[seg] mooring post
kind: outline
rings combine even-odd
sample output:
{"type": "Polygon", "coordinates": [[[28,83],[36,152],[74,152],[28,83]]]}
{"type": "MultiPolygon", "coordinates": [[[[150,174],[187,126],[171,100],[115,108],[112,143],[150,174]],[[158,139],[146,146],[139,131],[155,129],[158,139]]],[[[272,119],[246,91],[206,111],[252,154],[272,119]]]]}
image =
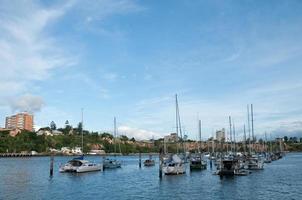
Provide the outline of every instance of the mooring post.
{"type": "Polygon", "coordinates": [[[141,168],[141,151],[139,151],[139,168],[141,168]]]}
{"type": "Polygon", "coordinates": [[[53,175],[53,168],[54,160],[54,156],[55,155],[51,154],[50,161],[50,177],[54,176],[53,175]]]}
{"type": "Polygon", "coordinates": [[[105,158],[106,160],[105,156],[105,154],[102,158],[102,171],[104,171],[104,168],[105,158]]]}
{"type": "Polygon", "coordinates": [[[159,151],[159,177],[161,180],[162,176],[162,169],[163,157],[162,153],[163,155],[163,151],[162,146],[159,151]]]}

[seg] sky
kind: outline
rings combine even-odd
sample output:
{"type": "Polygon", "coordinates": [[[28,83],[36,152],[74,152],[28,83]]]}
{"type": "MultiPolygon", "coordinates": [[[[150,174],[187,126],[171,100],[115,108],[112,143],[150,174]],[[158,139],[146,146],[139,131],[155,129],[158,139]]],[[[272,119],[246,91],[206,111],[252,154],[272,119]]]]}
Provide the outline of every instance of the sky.
{"type": "Polygon", "coordinates": [[[263,137],[265,132],[274,136],[302,136],[302,5],[302,1],[249,0],[207,1],[168,0],[164,1],[155,0],[98,0],[84,1],[78,0],[62,1],[0,0],[0,127],[5,125],[5,117],[22,111],[34,112],[36,127],[48,126],[52,120],[61,128],[67,119],[75,127],[81,120],[81,107],[84,111],[84,127],[91,131],[113,131],[113,117],[117,117],[118,133],[139,139],[159,138],[175,131],[175,94],[178,94],[180,114],[183,131],[192,139],[197,139],[198,119],[202,120],[202,138],[210,138],[217,129],[228,128],[228,115],[233,117],[238,138],[243,138],[243,125],[247,123],[247,104],[254,104],[254,124],[255,134],[258,138],[263,137]]]}

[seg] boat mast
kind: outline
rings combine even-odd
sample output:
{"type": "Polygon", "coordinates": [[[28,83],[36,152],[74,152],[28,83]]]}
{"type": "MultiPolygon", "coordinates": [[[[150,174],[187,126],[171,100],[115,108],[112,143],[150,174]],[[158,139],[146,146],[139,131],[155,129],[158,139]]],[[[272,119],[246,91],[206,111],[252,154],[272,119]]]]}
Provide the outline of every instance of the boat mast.
{"type": "Polygon", "coordinates": [[[264,151],[267,153],[268,152],[267,147],[267,132],[265,132],[265,147],[264,151]]]}
{"type": "Polygon", "coordinates": [[[234,144],[234,148],[235,156],[237,152],[236,145],[236,136],[235,129],[235,125],[234,121],[232,121],[233,123],[233,136],[234,144]]]}
{"type": "MultiPolygon", "coordinates": [[[[177,93],[175,96],[175,103],[176,109],[175,110],[175,114],[176,120],[175,118],[176,122],[176,132],[177,138],[179,138],[179,134],[178,130],[179,132],[178,121],[178,106],[177,93]]],[[[177,149],[177,154],[179,154],[178,141],[176,145],[177,149]]]]}
{"type": "Polygon", "coordinates": [[[233,151],[233,147],[232,144],[233,146],[232,141],[232,127],[231,116],[229,116],[229,122],[230,132],[229,136],[230,135],[231,149],[231,153],[233,151]]]}
{"type": "MultiPolygon", "coordinates": [[[[179,111],[178,101],[177,94],[176,95],[176,117],[177,123],[176,121],[177,127],[178,130],[179,128],[179,132],[181,141],[181,145],[184,152],[185,154],[185,150],[184,146],[182,133],[181,122],[179,111]]],[[[178,131],[177,132],[178,134],[178,131]]]]}
{"type": "Polygon", "coordinates": [[[245,123],[244,126],[244,153],[246,156],[246,134],[245,123]]]}
{"type": "Polygon", "coordinates": [[[114,144],[115,142],[114,147],[114,154],[116,154],[116,117],[114,117],[114,144]]]}
{"type": "Polygon", "coordinates": [[[272,150],[272,137],[270,132],[270,153],[274,152],[272,150]]]}
{"type": "Polygon", "coordinates": [[[251,104],[251,118],[252,132],[252,143],[254,149],[255,138],[254,135],[254,126],[253,111],[253,104],[251,104]]]}
{"type": "Polygon", "coordinates": [[[81,133],[82,139],[81,137],[82,148],[82,152],[84,155],[83,142],[83,108],[81,108],[81,133]]]}
{"type": "Polygon", "coordinates": [[[201,152],[201,120],[199,120],[199,149],[198,150],[200,154],[201,152]]]}
{"type": "Polygon", "coordinates": [[[247,105],[247,110],[248,124],[248,128],[249,138],[248,136],[249,140],[249,153],[251,156],[251,140],[250,136],[251,138],[250,133],[250,118],[249,109],[249,105],[247,105]]]}

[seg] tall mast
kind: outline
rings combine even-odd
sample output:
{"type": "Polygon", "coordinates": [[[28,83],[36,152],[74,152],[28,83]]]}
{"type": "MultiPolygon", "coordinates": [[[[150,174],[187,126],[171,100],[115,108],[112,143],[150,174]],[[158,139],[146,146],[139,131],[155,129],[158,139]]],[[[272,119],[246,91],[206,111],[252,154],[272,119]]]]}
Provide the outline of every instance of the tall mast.
{"type": "Polygon", "coordinates": [[[114,147],[114,152],[116,155],[116,117],[114,117],[114,144],[115,142],[114,147]]]}
{"type": "Polygon", "coordinates": [[[251,154],[251,142],[250,127],[250,118],[249,109],[249,105],[247,105],[247,114],[248,120],[247,118],[248,122],[248,126],[249,140],[249,154],[251,154]]]}
{"type": "Polygon", "coordinates": [[[236,145],[236,137],[235,128],[235,124],[233,120],[233,133],[234,147],[235,156],[237,152],[236,145]]]}
{"type": "Polygon", "coordinates": [[[83,122],[83,108],[81,108],[81,131],[82,139],[81,137],[82,142],[81,140],[82,144],[82,153],[84,153],[83,144],[83,127],[84,129],[83,122]]]}
{"type": "Polygon", "coordinates": [[[231,153],[233,151],[233,147],[232,144],[233,146],[232,139],[232,127],[231,116],[229,116],[229,122],[230,132],[229,136],[230,135],[231,149],[231,153]]]}
{"type": "Polygon", "coordinates": [[[272,153],[272,137],[270,132],[270,153],[272,153]]]}
{"type": "Polygon", "coordinates": [[[252,132],[252,138],[253,144],[252,142],[253,146],[254,146],[255,141],[254,132],[254,126],[253,111],[253,104],[251,104],[251,118],[252,132]]]}
{"type": "MultiPolygon", "coordinates": [[[[178,106],[177,93],[175,96],[175,103],[176,109],[175,110],[176,124],[176,132],[177,138],[179,138],[179,134],[178,130],[179,132],[178,121],[178,106]]],[[[177,155],[179,152],[178,143],[176,144],[177,150],[177,155]]]]}
{"type": "Polygon", "coordinates": [[[244,125],[244,152],[246,156],[246,134],[245,123],[244,125]]]}
{"type": "Polygon", "coordinates": [[[268,152],[267,147],[267,133],[265,131],[265,152],[268,152]]]}
{"type": "Polygon", "coordinates": [[[201,120],[199,120],[199,149],[198,150],[200,154],[201,152],[201,120]]]}
{"type": "MultiPolygon", "coordinates": [[[[179,111],[178,101],[177,94],[176,95],[176,117],[177,131],[179,128],[180,137],[181,141],[181,145],[184,152],[185,150],[183,140],[182,130],[181,125],[181,121],[179,111]]],[[[178,131],[177,132],[178,134],[178,131]]]]}
{"type": "MultiPolygon", "coordinates": [[[[121,138],[119,138],[119,144],[118,142],[119,146],[119,155],[122,155],[121,148],[121,138]]],[[[118,130],[117,123],[115,122],[116,136],[117,137],[119,135],[118,130]]]]}

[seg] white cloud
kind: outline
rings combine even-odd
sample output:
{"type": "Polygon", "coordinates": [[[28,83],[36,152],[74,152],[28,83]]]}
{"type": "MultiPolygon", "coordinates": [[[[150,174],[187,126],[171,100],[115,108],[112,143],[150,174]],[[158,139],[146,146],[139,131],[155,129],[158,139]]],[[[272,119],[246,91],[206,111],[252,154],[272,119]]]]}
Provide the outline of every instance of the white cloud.
{"type": "Polygon", "coordinates": [[[13,112],[18,111],[22,112],[24,111],[31,112],[35,112],[40,111],[44,104],[45,104],[43,99],[39,96],[29,95],[31,94],[26,94],[10,101],[10,105],[13,112]]]}
{"type": "Polygon", "coordinates": [[[117,128],[120,135],[125,135],[129,138],[131,138],[133,137],[138,140],[151,139],[154,137],[154,138],[158,138],[163,136],[162,134],[155,132],[142,129],[134,128],[126,126],[121,126],[117,128]]]}

